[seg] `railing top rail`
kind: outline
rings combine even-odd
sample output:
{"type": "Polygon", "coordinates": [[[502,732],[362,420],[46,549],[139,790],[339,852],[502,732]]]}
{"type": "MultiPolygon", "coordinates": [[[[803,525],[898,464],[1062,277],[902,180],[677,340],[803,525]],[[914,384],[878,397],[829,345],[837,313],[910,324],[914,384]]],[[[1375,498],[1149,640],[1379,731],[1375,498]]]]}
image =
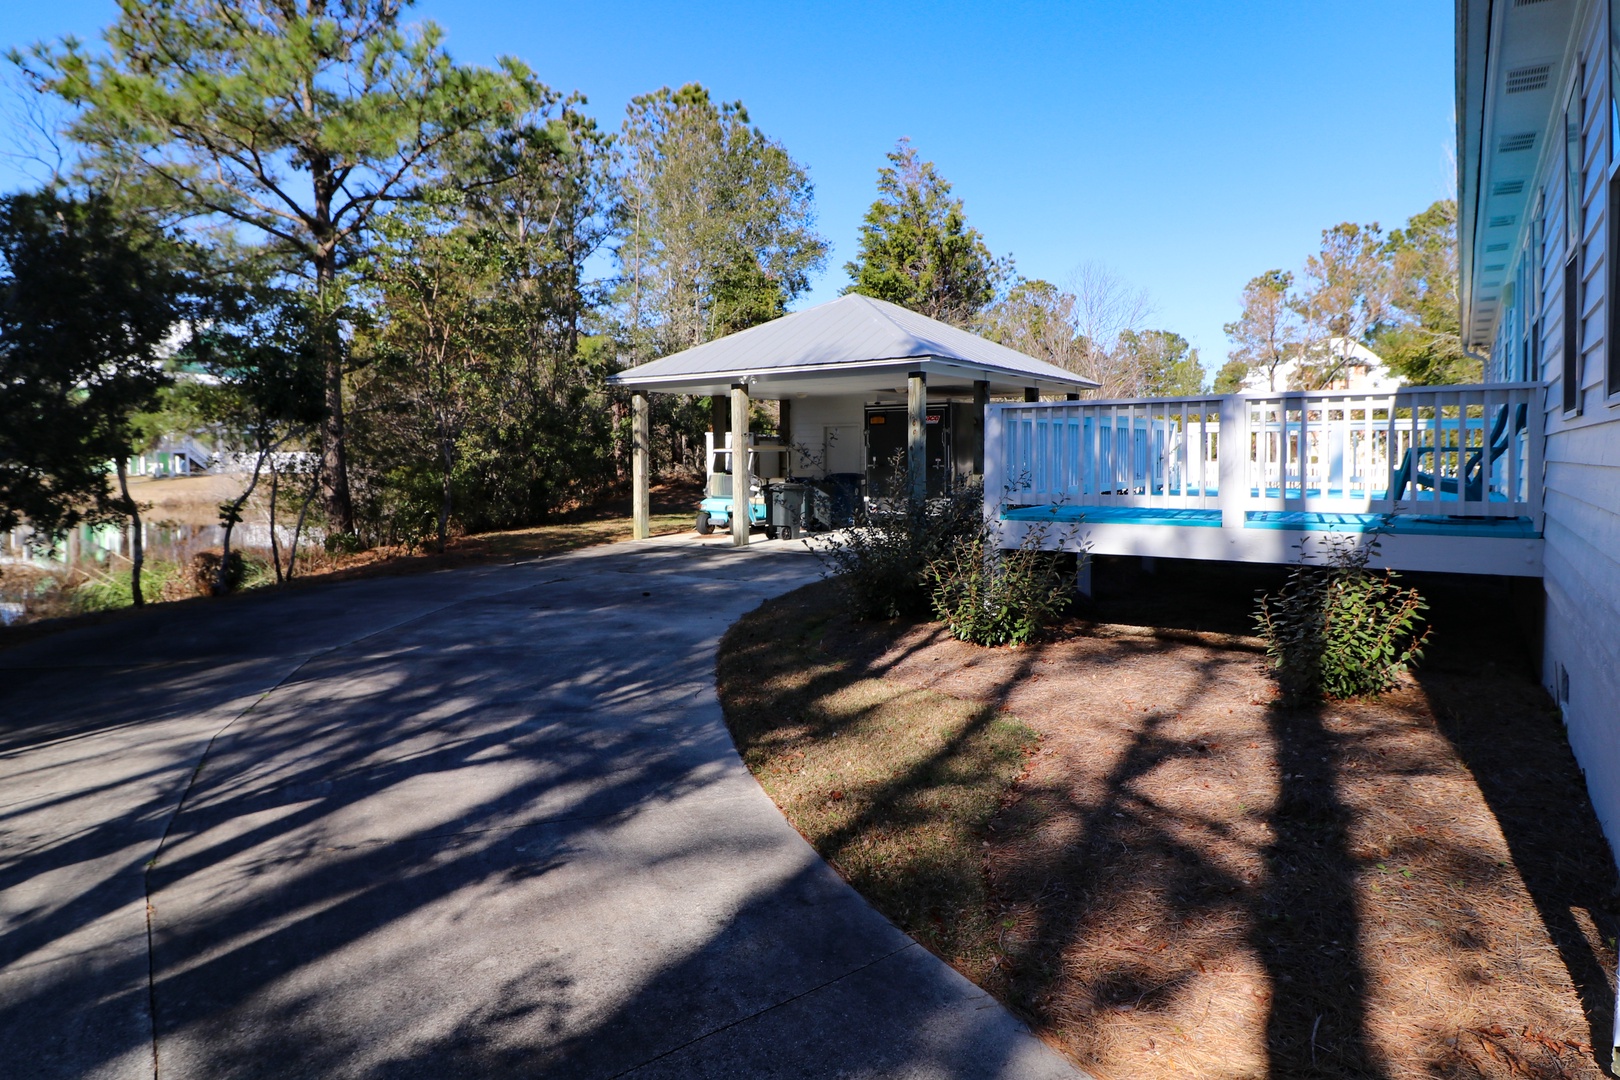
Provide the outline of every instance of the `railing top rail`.
{"type": "Polygon", "coordinates": [[[993,402],[992,407],[1010,409],[1038,409],[1146,406],[1194,406],[1214,408],[1225,399],[1241,399],[1260,402],[1283,400],[1314,400],[1396,398],[1442,394],[1459,394],[1474,396],[1482,394],[1542,390],[1546,384],[1539,381],[1405,386],[1389,390],[1288,390],[1245,392],[1228,395],[1200,395],[1173,397],[1082,399],[1070,401],[1013,402],[993,402]]]}
{"type": "Polygon", "coordinates": [[[1222,399],[1221,395],[1200,395],[1187,397],[1132,398],[1106,399],[1081,399],[1069,401],[1014,402],[991,402],[992,407],[1005,408],[1037,408],[1044,409],[1060,407],[1100,407],[1157,405],[1206,404],[1217,406],[1222,399]]]}
{"type": "Polygon", "coordinates": [[[1279,399],[1349,397],[1359,398],[1382,397],[1397,397],[1405,395],[1459,393],[1472,395],[1493,392],[1533,390],[1541,389],[1545,384],[1539,382],[1515,382],[1509,383],[1424,385],[1398,387],[1392,390],[1285,390],[1243,393],[1236,396],[1254,400],[1274,400],[1279,399]]]}

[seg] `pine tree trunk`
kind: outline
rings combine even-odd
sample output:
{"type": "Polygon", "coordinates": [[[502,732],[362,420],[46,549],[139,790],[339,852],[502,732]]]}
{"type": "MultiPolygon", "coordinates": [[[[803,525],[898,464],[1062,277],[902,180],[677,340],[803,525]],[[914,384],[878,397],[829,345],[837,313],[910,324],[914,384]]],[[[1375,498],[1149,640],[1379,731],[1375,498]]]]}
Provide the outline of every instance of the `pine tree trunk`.
{"type": "Polygon", "coordinates": [[[127,471],[127,458],[119,455],[115,464],[120,490],[131,525],[131,590],[132,606],[143,606],[142,578],[144,559],[144,544],[139,507],[129,494],[127,471]]]}

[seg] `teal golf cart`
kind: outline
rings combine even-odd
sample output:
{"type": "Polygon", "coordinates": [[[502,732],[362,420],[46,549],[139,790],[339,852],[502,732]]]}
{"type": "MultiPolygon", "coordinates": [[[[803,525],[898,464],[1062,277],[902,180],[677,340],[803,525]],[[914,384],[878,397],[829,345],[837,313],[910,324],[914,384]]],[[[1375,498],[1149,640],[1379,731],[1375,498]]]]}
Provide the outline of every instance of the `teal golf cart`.
{"type": "MultiPolygon", "coordinates": [[[[696,530],[701,536],[730,528],[734,505],[731,435],[724,434],[724,445],[715,448],[713,432],[706,434],[706,493],[700,504],[696,518],[696,530]]],[[[771,481],[782,477],[786,463],[786,446],[756,438],[748,452],[750,485],[747,501],[749,528],[769,528],[769,510],[766,487],[771,481]]]]}

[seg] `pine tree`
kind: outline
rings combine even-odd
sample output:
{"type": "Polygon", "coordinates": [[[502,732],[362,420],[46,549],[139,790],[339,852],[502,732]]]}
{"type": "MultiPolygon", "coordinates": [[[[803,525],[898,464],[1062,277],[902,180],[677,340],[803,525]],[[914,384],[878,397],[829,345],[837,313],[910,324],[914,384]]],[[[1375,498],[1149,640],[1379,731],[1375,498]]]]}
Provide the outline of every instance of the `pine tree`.
{"type": "Polygon", "coordinates": [[[961,199],[951,197],[951,186],[937,171],[932,162],[921,161],[908,139],[902,139],[887,156],[890,164],[879,169],[879,195],[863,218],[858,257],[844,267],[853,281],[845,292],[876,297],[958,326],[970,327],[993,300],[1004,268],[993,258],[980,233],[967,224],[961,199]]]}

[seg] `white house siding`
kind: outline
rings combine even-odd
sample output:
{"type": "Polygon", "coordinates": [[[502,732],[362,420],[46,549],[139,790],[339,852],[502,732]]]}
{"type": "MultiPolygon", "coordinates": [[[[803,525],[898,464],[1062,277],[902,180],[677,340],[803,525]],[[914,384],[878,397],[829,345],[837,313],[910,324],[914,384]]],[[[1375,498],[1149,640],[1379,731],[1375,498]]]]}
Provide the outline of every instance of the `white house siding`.
{"type": "MultiPolygon", "coordinates": [[[[1537,182],[1543,194],[1541,221],[1546,239],[1540,262],[1541,378],[1545,379],[1545,617],[1543,681],[1563,711],[1572,747],[1586,774],[1589,791],[1612,847],[1620,851],[1620,399],[1605,401],[1607,180],[1611,163],[1606,4],[1589,2],[1580,8],[1577,52],[1548,123],[1537,182]],[[1563,288],[1566,254],[1563,102],[1585,72],[1583,134],[1584,179],[1578,274],[1581,284],[1581,411],[1575,415],[1563,411],[1563,288]]],[[[1512,378],[1510,357],[1517,356],[1534,317],[1533,296],[1515,295],[1513,312],[1503,312],[1491,369],[1495,378],[1512,378]]],[[[1533,229],[1528,221],[1519,242],[1520,260],[1534,260],[1533,229]]]]}
{"type": "Polygon", "coordinates": [[[793,399],[790,408],[790,432],[783,433],[790,443],[802,450],[793,467],[796,476],[822,476],[829,472],[864,472],[864,397],[859,394],[793,399]],[[837,445],[827,446],[828,428],[836,429],[838,435],[837,445]]]}

